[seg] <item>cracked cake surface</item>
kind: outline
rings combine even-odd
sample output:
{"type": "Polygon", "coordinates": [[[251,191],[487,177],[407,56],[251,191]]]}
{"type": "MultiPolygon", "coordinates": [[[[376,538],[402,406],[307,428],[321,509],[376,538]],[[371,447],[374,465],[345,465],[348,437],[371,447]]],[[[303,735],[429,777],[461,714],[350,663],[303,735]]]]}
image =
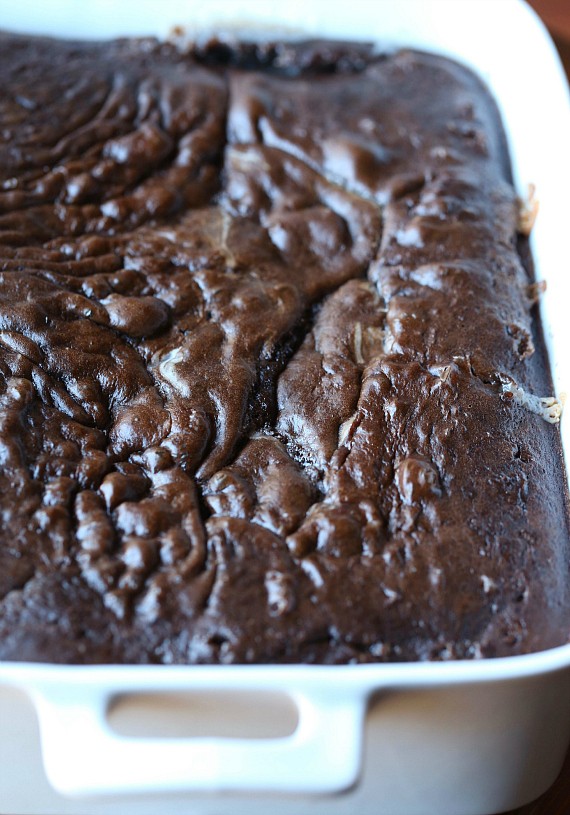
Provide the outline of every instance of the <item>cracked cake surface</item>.
{"type": "Polygon", "coordinates": [[[0,35],[0,659],[76,663],[361,662],[508,656],[568,641],[569,547],[567,504],[555,402],[537,312],[538,294],[499,116],[487,90],[470,71],[442,57],[406,50],[381,55],[365,44],[320,42],[229,45],[215,41],[191,47],[145,39],[89,43],[0,35]]]}

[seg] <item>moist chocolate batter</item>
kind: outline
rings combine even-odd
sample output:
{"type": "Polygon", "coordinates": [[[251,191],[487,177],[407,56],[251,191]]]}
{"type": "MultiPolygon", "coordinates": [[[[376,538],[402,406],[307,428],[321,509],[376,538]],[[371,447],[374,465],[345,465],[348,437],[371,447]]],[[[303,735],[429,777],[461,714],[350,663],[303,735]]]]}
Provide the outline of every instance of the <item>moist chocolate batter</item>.
{"type": "Polygon", "coordinates": [[[479,81],[465,68],[440,57],[408,51],[378,56],[370,46],[326,42],[239,47],[218,42],[187,48],[145,40],[81,43],[0,34],[0,659],[83,663],[116,662],[363,662],[509,655],[559,644],[568,639],[569,536],[559,438],[550,380],[535,307],[536,295],[500,123],[493,103],[479,81]]]}

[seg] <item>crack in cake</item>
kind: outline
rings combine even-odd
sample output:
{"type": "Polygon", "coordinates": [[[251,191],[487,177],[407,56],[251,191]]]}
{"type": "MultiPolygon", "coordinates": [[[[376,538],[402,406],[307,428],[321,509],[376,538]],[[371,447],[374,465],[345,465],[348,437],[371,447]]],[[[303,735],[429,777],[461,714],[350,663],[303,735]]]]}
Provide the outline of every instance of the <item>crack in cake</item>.
{"type": "Polygon", "coordinates": [[[365,44],[323,42],[186,46],[149,39],[88,43],[4,35],[0,38],[0,401],[0,659],[74,663],[355,662],[461,658],[517,654],[568,641],[569,535],[557,415],[536,308],[538,294],[525,235],[529,225],[512,186],[504,137],[494,102],[472,72],[442,57],[407,50],[381,55],[365,44]]]}

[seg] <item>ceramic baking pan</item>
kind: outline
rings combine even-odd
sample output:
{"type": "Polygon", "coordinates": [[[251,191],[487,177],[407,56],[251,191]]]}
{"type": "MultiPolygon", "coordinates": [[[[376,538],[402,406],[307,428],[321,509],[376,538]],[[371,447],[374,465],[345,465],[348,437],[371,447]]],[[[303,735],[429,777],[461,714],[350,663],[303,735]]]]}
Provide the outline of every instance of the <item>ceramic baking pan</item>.
{"type": "MultiPolygon", "coordinates": [[[[351,666],[87,667],[0,663],[0,686],[20,688],[29,695],[38,713],[45,772],[56,791],[75,798],[45,812],[154,814],[160,806],[171,813],[328,813],[377,813],[381,815],[486,815],[516,807],[539,795],[557,776],[570,739],[570,644],[524,657],[481,661],[351,666]],[[161,712],[173,701],[200,712],[201,731],[139,733],[144,708],[160,731],[161,712]],[[137,714],[118,728],[110,713],[119,701],[139,704],[137,714]],[[212,710],[210,727],[203,715],[212,710]]],[[[237,27],[245,36],[290,35],[374,40],[386,47],[405,45],[446,54],[469,65],[487,82],[498,103],[507,132],[516,186],[522,195],[530,182],[538,189],[541,210],[531,239],[538,277],[548,281],[542,312],[557,396],[562,399],[570,387],[567,312],[567,194],[570,172],[566,159],[570,137],[570,109],[565,79],[551,41],[535,15],[521,0],[482,3],[477,0],[415,0],[332,4],[326,0],[289,0],[285,3],[176,0],[112,0],[28,2],[0,6],[1,29],[84,38],[148,34],[166,35],[174,23],[199,33],[237,27]]],[[[570,421],[563,415],[561,426],[566,458],[570,459],[570,421]]],[[[41,803],[26,809],[24,788],[18,812],[42,812],[41,803]]]]}

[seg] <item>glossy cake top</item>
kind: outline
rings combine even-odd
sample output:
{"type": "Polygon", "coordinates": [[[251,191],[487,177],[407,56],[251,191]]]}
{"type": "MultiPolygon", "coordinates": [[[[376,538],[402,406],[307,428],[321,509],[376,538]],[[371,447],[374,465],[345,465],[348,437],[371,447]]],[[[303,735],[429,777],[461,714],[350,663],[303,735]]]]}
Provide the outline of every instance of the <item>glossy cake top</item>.
{"type": "Polygon", "coordinates": [[[441,57],[410,51],[378,56],[369,46],[324,42],[233,47],[217,42],[185,49],[151,40],[78,43],[2,35],[0,51],[0,456],[0,658],[66,662],[362,662],[513,654],[561,643],[568,639],[568,529],[557,417],[535,305],[537,296],[499,118],[485,88],[468,70],[441,57]]]}

